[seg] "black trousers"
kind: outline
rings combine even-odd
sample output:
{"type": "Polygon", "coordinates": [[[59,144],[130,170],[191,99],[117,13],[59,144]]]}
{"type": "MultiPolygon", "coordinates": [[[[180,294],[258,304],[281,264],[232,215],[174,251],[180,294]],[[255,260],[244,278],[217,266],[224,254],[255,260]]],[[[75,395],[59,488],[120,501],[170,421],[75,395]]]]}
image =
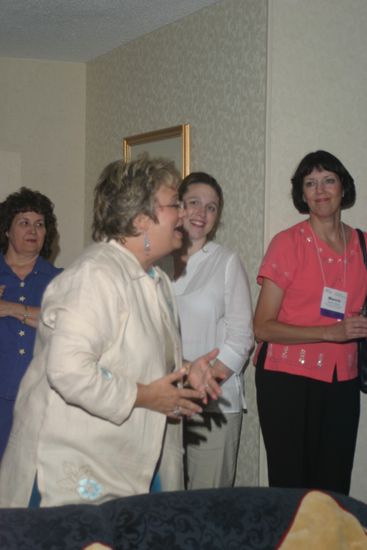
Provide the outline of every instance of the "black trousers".
{"type": "Polygon", "coordinates": [[[269,486],[309,488],[334,491],[349,494],[360,412],[360,393],[357,379],[338,383],[335,370],[332,384],[290,374],[264,370],[265,352],[259,354],[255,376],[257,392],[257,401],[260,423],[267,455],[269,486]]]}

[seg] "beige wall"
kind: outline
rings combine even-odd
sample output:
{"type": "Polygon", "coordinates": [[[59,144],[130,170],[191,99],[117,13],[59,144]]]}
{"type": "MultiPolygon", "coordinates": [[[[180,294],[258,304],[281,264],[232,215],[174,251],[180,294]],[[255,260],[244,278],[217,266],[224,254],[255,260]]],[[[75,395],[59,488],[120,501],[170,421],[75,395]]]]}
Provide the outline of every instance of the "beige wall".
{"type": "MultiPolygon", "coordinates": [[[[365,182],[367,139],[367,116],[366,101],[367,79],[367,2],[361,0],[270,0],[269,22],[268,74],[267,145],[265,224],[265,243],[276,232],[301,219],[291,204],[289,179],[298,162],[307,152],[321,148],[329,150],[342,160],[355,179],[357,190],[357,204],[343,215],[343,219],[352,225],[367,229],[366,213],[367,189],[365,182]]],[[[362,396],[362,419],[352,484],[352,495],[367,502],[367,396],[362,396]]]]}
{"type": "Polygon", "coordinates": [[[50,197],[54,203],[58,222],[60,237],[60,252],[55,263],[60,266],[66,266],[83,248],[84,226],[85,99],[85,65],[79,64],[0,58],[0,201],[23,185],[41,191],[50,197]]]}
{"type": "MultiPolygon", "coordinates": [[[[92,190],[96,177],[106,163],[121,156],[122,137],[183,123],[191,123],[191,147],[192,169],[212,172],[223,185],[225,196],[224,224],[219,236],[219,240],[238,250],[246,264],[255,294],[255,276],[262,253],[263,235],[263,203],[265,140],[266,27],[266,0],[224,0],[217,4],[148,35],[87,64],[86,215],[86,238],[90,233],[92,190]]],[[[250,365],[246,382],[249,411],[245,424],[239,468],[238,483],[253,485],[258,483],[258,440],[259,436],[252,376],[254,369],[250,365]]]]}

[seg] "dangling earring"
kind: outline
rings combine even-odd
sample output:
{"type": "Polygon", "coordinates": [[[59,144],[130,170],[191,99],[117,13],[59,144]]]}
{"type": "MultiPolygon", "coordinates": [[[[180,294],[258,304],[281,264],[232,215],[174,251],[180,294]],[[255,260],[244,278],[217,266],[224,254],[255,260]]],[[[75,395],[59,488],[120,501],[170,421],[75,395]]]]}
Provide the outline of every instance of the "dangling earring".
{"type": "Polygon", "coordinates": [[[151,249],[151,243],[148,236],[146,231],[144,231],[144,253],[148,255],[151,249]]]}

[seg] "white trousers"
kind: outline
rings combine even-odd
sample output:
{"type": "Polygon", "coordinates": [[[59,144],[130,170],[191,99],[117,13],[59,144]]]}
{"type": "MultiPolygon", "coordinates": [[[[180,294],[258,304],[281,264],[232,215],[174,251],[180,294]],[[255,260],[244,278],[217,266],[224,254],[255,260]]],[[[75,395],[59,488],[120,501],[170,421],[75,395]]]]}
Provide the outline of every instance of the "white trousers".
{"type": "Polygon", "coordinates": [[[183,448],[182,419],[178,422],[168,419],[166,429],[162,451],[158,471],[160,483],[161,491],[169,491],[184,490],[183,448]]]}
{"type": "Polygon", "coordinates": [[[191,419],[185,421],[184,430],[184,437],[186,456],[187,489],[232,487],[235,479],[243,412],[235,413],[203,413],[195,416],[191,419]]]}

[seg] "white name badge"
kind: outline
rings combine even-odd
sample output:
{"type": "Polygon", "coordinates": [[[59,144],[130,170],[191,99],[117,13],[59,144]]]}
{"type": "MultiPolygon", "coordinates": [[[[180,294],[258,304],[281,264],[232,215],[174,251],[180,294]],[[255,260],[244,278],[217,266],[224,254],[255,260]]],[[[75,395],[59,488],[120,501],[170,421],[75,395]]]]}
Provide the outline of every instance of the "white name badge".
{"type": "Polygon", "coordinates": [[[321,315],[338,319],[344,319],[345,312],[346,308],[347,298],[347,292],[328,287],[324,287],[321,301],[320,310],[321,315]]]}

